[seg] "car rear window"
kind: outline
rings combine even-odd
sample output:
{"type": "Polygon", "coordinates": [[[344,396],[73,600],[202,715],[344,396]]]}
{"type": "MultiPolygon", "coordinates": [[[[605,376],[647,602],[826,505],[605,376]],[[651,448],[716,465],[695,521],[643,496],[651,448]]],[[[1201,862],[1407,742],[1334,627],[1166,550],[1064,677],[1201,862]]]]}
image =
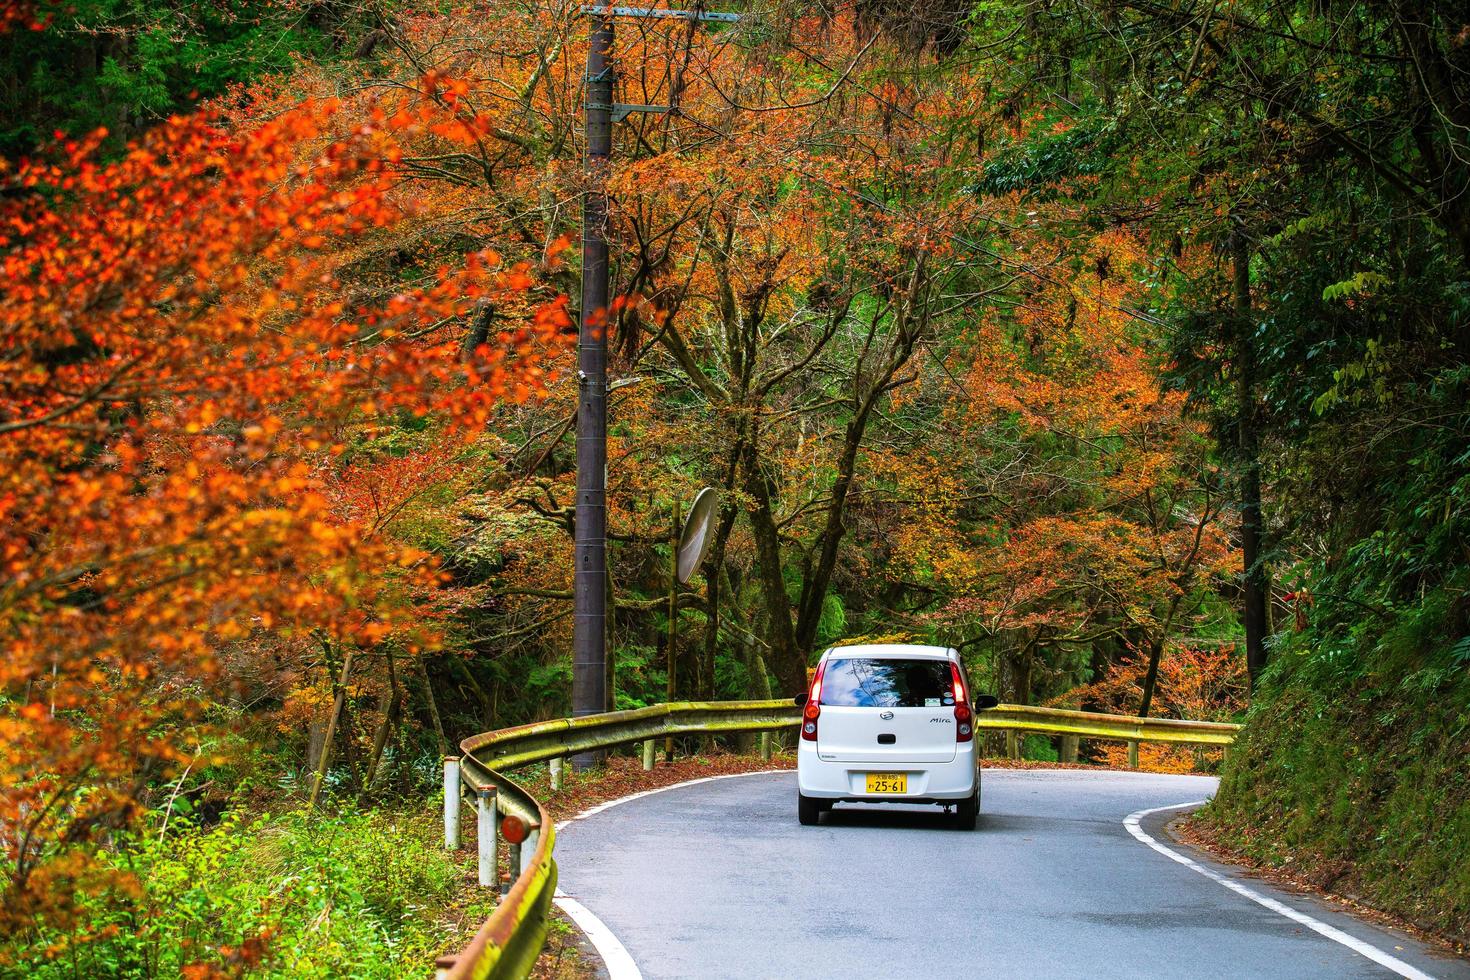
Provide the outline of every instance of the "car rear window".
{"type": "Polygon", "coordinates": [[[828,661],[824,672],[820,700],[822,705],[860,707],[935,707],[954,704],[950,663],[946,660],[885,658],[835,658],[828,661]]]}

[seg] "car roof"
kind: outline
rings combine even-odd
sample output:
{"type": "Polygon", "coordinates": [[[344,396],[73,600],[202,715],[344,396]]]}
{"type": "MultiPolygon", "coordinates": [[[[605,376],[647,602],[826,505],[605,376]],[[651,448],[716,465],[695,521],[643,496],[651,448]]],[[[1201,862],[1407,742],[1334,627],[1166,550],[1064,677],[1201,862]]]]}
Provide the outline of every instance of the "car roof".
{"type": "Polygon", "coordinates": [[[917,658],[950,659],[951,651],[949,647],[930,645],[881,643],[879,644],[862,644],[842,645],[831,647],[823,656],[827,658],[838,657],[893,658],[917,658]]]}

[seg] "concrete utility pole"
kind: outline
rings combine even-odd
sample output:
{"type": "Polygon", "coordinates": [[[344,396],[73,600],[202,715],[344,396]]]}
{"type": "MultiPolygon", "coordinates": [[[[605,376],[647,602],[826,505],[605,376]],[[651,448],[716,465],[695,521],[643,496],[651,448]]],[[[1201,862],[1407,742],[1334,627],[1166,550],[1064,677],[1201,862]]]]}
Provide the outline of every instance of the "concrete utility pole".
{"type": "MultiPolygon", "coordinates": [[[[582,289],[579,338],[579,401],[577,421],[577,496],[575,506],[573,686],[572,701],[574,717],[606,711],[610,670],[606,645],[609,586],[606,557],[606,516],[607,342],[611,321],[609,313],[609,253],[607,239],[608,200],[606,188],[612,149],[611,126],[632,113],[669,113],[670,105],[622,105],[613,103],[615,74],[611,66],[615,17],[679,19],[695,22],[736,23],[738,14],[688,10],[588,5],[580,12],[593,19],[587,60],[584,111],[588,186],[583,205],[582,289]]],[[[573,766],[579,772],[598,763],[601,753],[589,752],[574,756],[573,766]]]]}
{"type": "MultiPolygon", "coordinates": [[[[611,149],[613,71],[610,62],[614,39],[613,10],[604,7],[593,16],[586,67],[585,120],[587,188],[583,206],[582,281],[579,340],[579,396],[576,451],[577,493],[575,502],[573,716],[581,716],[606,711],[607,674],[606,457],[608,309],[607,179],[611,149]]],[[[574,768],[580,771],[598,763],[599,753],[589,752],[574,757],[574,768]]]]}

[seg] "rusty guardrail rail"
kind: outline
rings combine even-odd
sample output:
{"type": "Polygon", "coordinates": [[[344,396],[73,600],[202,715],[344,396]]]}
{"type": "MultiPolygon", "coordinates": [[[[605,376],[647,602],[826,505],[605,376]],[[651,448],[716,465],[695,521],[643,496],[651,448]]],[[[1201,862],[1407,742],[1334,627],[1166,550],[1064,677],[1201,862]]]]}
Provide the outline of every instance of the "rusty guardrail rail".
{"type": "MultiPolygon", "coordinates": [[[[496,885],[498,840],[503,835],[509,843],[514,880],[495,909],[461,953],[436,961],[439,980],[479,980],[527,977],[544,944],[558,875],[552,855],[555,831],[545,807],[503,772],[540,761],[552,762],[555,784],[561,759],[583,752],[643,742],[643,767],[652,769],[655,740],[678,735],[777,731],[796,728],[802,712],[791,700],[774,701],[676,702],[631,710],[541,722],[472,736],[459,743],[464,757],[445,759],[445,846],[458,848],[461,796],[468,796],[477,807],[481,886],[496,885]]],[[[1061,735],[1064,760],[1075,761],[1079,737],[1127,741],[1130,765],[1137,765],[1137,745],[1145,741],[1229,748],[1240,725],[1137,717],[1004,704],[977,713],[978,728],[1006,731],[1008,755],[1016,755],[1019,732],[1061,735]]],[[[762,735],[762,756],[769,757],[769,739],[762,735]]]]}
{"type": "Polygon", "coordinates": [[[1148,718],[1049,708],[1002,704],[994,708],[978,712],[976,722],[978,728],[1030,732],[1077,737],[1088,737],[1135,742],[1159,742],[1227,747],[1231,745],[1240,726],[1235,724],[1159,718],[1148,718]]]}

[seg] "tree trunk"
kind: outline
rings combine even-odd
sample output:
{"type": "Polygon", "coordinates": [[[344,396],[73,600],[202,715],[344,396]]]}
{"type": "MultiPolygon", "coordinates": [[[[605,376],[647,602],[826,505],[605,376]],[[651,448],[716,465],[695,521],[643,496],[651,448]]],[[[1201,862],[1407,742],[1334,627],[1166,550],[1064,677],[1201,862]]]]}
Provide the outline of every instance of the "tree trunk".
{"type": "Polygon", "coordinates": [[[744,641],[747,658],[749,674],[753,684],[752,696],[760,700],[770,700],[774,697],[770,682],[768,669],[764,659],[756,647],[752,638],[747,637],[744,641]]]}
{"type": "Polygon", "coordinates": [[[483,730],[489,731],[496,727],[494,703],[472,672],[463,658],[451,653],[448,658],[451,664],[458,669],[465,679],[481,706],[483,730]]]}
{"type": "Polygon", "coordinates": [[[771,507],[771,486],[769,478],[762,468],[752,441],[747,447],[744,471],[746,492],[756,504],[750,514],[751,528],[755,539],[761,588],[766,610],[769,640],[774,662],[774,670],[783,693],[792,695],[804,689],[806,681],[806,659],[797,643],[793,628],[791,603],[786,591],[781,560],[779,534],[771,507]]]}
{"type": "Polygon", "coordinates": [[[304,761],[301,770],[304,775],[312,775],[315,771],[315,766],[321,755],[327,723],[327,719],[314,714],[308,726],[307,743],[304,761]]]}
{"type": "Polygon", "coordinates": [[[1149,716],[1157,682],[1158,669],[1162,654],[1183,596],[1182,591],[1177,593],[1172,600],[1162,627],[1150,637],[1148,664],[1144,682],[1139,717],[1145,718],[1149,716]]]}
{"type": "Polygon", "coordinates": [[[795,643],[802,651],[814,646],[826,596],[834,570],[841,540],[845,532],[845,504],[854,477],[858,452],[862,442],[873,401],[867,399],[846,427],[843,448],[838,464],[838,472],[827,507],[826,523],[820,537],[820,552],[816,565],[805,578],[798,613],[795,637],[795,643]]]}
{"type": "Polygon", "coordinates": [[[1393,18],[1412,69],[1408,74],[1420,90],[1423,99],[1419,108],[1421,122],[1415,126],[1415,140],[1419,153],[1424,187],[1431,188],[1436,207],[1431,213],[1459,245],[1463,262],[1470,267],[1470,201],[1465,200],[1469,181],[1463,163],[1464,135],[1470,127],[1470,104],[1459,95],[1451,53],[1460,44],[1457,39],[1442,47],[1461,27],[1453,17],[1436,16],[1434,5],[1415,0],[1398,0],[1393,5],[1393,18]]]}
{"type": "Polygon", "coordinates": [[[1150,642],[1148,663],[1143,688],[1139,717],[1145,718],[1149,716],[1157,682],[1158,669],[1164,644],[1162,634],[1152,638],[1150,642]]]}
{"type": "Polygon", "coordinates": [[[1244,582],[1243,617],[1246,639],[1247,667],[1253,691],[1266,662],[1267,599],[1269,587],[1262,558],[1263,525],[1255,382],[1254,325],[1252,320],[1249,273],[1250,251],[1244,235],[1238,231],[1232,238],[1234,303],[1238,322],[1237,357],[1238,391],[1238,450],[1242,463],[1240,483],[1241,531],[1244,582]]]}
{"type": "Polygon", "coordinates": [[[372,749],[359,795],[360,800],[367,797],[378,778],[380,765],[390,732],[396,726],[401,706],[401,694],[398,683],[393,654],[388,652],[386,662],[391,692],[389,702],[384,711],[376,732],[372,749]]]}
{"type": "Polygon", "coordinates": [[[353,660],[354,651],[350,646],[346,652],[337,682],[333,706],[328,720],[308,802],[310,806],[316,807],[330,762],[339,718],[345,703],[347,683],[353,660]]]}
{"type": "Polygon", "coordinates": [[[734,471],[733,466],[729,486],[724,498],[715,535],[703,567],[706,583],[707,615],[703,646],[704,674],[710,678],[709,690],[701,691],[701,697],[712,698],[714,665],[719,641],[719,629],[721,621],[722,577],[726,545],[734,526],[738,511],[733,495],[734,471]]]}
{"type": "Polygon", "coordinates": [[[1040,638],[1040,631],[1028,638],[1024,646],[1017,652],[1005,654],[1006,672],[1009,676],[1011,704],[1027,705],[1031,704],[1032,690],[1031,679],[1035,648],[1040,638]]]}
{"type": "Polygon", "coordinates": [[[417,661],[420,677],[425,689],[426,701],[436,736],[439,756],[442,758],[448,755],[448,744],[427,666],[426,658],[421,658],[417,661]]]}
{"type": "Polygon", "coordinates": [[[671,703],[675,701],[677,693],[677,670],[678,666],[677,645],[678,610],[677,606],[678,592],[678,549],[680,534],[679,510],[676,506],[673,510],[669,575],[666,645],[667,675],[666,700],[671,703]]]}

